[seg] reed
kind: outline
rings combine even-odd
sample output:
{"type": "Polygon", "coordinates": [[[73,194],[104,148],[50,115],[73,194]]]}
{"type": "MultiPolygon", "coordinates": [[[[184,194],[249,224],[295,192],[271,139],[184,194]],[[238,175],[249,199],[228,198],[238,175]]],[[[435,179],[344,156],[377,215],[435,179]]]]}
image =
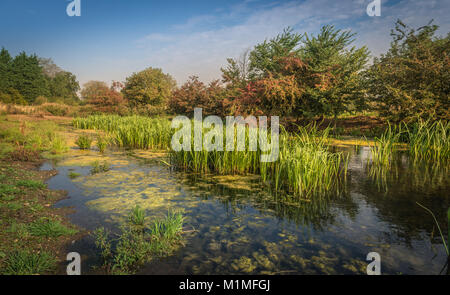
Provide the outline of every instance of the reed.
{"type": "Polygon", "coordinates": [[[123,117],[116,115],[97,115],[84,118],[77,118],[73,120],[73,126],[80,129],[90,129],[106,131],[110,134],[115,144],[121,147],[127,148],[148,149],[162,149],[167,150],[170,146],[171,138],[173,133],[169,120],[162,118],[151,118],[140,116],[133,116],[123,117]]]}
{"type": "Polygon", "coordinates": [[[402,133],[401,127],[398,127],[389,125],[383,134],[379,137],[375,137],[375,145],[371,147],[371,162],[373,165],[385,167],[389,168],[394,157],[396,151],[396,146],[399,141],[401,137],[402,133]]]}
{"type": "Polygon", "coordinates": [[[405,127],[409,144],[409,156],[415,161],[425,160],[437,162],[446,161],[450,158],[450,122],[438,121],[433,122],[420,120],[416,123],[409,126],[405,124],[405,127]]]}
{"type": "MultiPolygon", "coordinates": [[[[260,161],[262,153],[260,149],[253,151],[248,150],[249,134],[249,126],[246,131],[246,149],[242,151],[208,151],[204,149],[200,151],[171,151],[170,155],[171,163],[180,168],[188,171],[205,174],[210,173],[215,173],[223,175],[232,174],[260,174],[263,182],[267,184],[276,192],[281,191],[286,192],[302,198],[309,198],[314,195],[322,195],[333,191],[345,177],[349,158],[342,153],[333,153],[328,150],[328,141],[329,129],[320,132],[314,125],[305,127],[300,127],[297,133],[292,135],[283,130],[280,136],[280,149],[278,161],[265,163],[260,161]]],[[[237,138],[235,132],[235,143],[237,138]]]]}

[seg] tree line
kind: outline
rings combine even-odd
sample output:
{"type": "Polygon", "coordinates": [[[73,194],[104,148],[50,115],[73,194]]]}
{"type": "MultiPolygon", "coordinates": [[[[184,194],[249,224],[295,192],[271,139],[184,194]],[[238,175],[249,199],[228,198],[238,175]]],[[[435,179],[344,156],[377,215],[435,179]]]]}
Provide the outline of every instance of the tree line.
{"type": "Polygon", "coordinates": [[[79,99],[76,92],[80,90],[79,84],[74,74],[65,71],[55,65],[51,59],[40,58],[35,55],[27,55],[24,51],[13,58],[5,47],[0,50],[0,101],[4,103],[21,104],[25,104],[42,103],[48,100],[62,102],[68,104],[76,103],[79,99]]]}
{"type": "MultiPolygon", "coordinates": [[[[341,114],[365,111],[377,111],[380,116],[395,122],[412,121],[418,118],[449,119],[450,32],[444,37],[435,35],[439,26],[430,23],[418,29],[411,28],[398,20],[391,33],[392,41],[389,50],[370,61],[370,51],[364,46],[358,48],[354,44],[356,34],[325,25],[317,35],[300,34],[288,28],[276,37],[267,40],[246,51],[238,58],[229,58],[225,67],[221,68],[222,79],[203,84],[195,75],[179,87],[171,76],[156,68],[148,68],[132,75],[123,83],[113,81],[112,86],[100,81],[91,81],[85,84],[81,93],[81,103],[92,105],[98,112],[135,113],[154,115],[166,113],[192,115],[194,107],[202,107],[204,114],[227,115],[274,115],[300,119],[326,116],[336,118],[341,114]]],[[[61,70],[53,62],[22,53],[12,59],[4,48],[0,54],[0,100],[14,102],[25,102],[32,103],[39,97],[61,98],[65,101],[76,101],[79,86],[74,75],[61,70]]]]}

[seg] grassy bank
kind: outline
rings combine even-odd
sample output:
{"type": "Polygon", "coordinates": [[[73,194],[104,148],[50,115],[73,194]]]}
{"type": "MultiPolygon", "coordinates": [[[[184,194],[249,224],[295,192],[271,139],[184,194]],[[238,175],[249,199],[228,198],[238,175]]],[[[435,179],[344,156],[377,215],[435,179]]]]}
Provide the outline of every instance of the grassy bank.
{"type": "Polygon", "coordinates": [[[58,209],[50,207],[56,202],[65,197],[65,193],[47,190],[44,180],[54,175],[55,171],[36,171],[38,163],[1,161],[0,162],[0,273],[5,274],[29,275],[36,274],[50,274],[58,272],[58,265],[65,260],[65,246],[80,235],[79,230],[69,223],[64,216],[70,211],[67,209],[58,209]]]}
{"type": "Polygon", "coordinates": [[[51,274],[59,272],[58,266],[66,259],[64,249],[67,244],[82,234],[79,230],[69,223],[65,217],[69,210],[52,208],[54,203],[66,196],[63,192],[49,191],[43,181],[55,175],[56,171],[38,171],[37,169],[42,162],[42,154],[53,155],[61,155],[68,150],[65,140],[60,134],[60,126],[56,123],[51,121],[10,116],[1,116],[0,122],[0,274],[51,274]]]}

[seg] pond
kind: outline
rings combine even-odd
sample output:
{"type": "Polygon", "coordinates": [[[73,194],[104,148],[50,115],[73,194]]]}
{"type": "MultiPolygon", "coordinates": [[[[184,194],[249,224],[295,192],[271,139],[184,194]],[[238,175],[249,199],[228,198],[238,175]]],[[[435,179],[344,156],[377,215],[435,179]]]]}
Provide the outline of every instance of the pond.
{"type": "MultiPolygon", "coordinates": [[[[277,201],[279,197],[267,191],[256,176],[198,176],[174,171],[159,159],[145,159],[145,153],[117,151],[102,155],[94,151],[72,150],[67,157],[57,162],[47,162],[40,169],[57,169],[60,173],[47,182],[50,189],[67,190],[69,198],[56,203],[57,207],[72,206],[76,211],[68,217],[72,222],[88,230],[103,226],[115,231],[135,205],[140,205],[151,219],[164,217],[171,209],[182,210],[185,217],[186,245],[170,257],[152,262],[140,270],[139,274],[365,274],[367,265],[366,257],[369,252],[378,252],[381,256],[381,273],[386,274],[439,274],[446,263],[445,251],[432,217],[415,203],[419,202],[435,212],[445,236],[448,231],[446,213],[450,205],[448,166],[440,167],[433,165],[412,166],[404,155],[390,169],[378,171],[370,168],[366,162],[371,153],[368,147],[344,148],[350,154],[349,171],[345,190],[334,196],[294,202],[277,201]],[[111,168],[108,172],[90,175],[90,164],[96,160],[109,162],[111,168]],[[79,177],[71,178],[77,172],[79,177]]],[[[92,237],[87,236],[67,247],[67,252],[76,251],[82,255],[82,272],[95,274],[100,258],[92,237]]]]}

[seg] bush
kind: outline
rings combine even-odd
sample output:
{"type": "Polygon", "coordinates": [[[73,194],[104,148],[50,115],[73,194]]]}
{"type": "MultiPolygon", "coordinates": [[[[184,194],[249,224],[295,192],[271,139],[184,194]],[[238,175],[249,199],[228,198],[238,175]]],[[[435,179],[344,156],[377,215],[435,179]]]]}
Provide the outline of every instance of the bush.
{"type": "Polygon", "coordinates": [[[66,116],[69,112],[69,107],[59,104],[54,103],[50,104],[46,104],[42,105],[43,110],[49,113],[54,116],[66,116]]]}
{"type": "Polygon", "coordinates": [[[47,98],[43,96],[39,96],[35,99],[34,104],[36,105],[40,105],[44,104],[48,102],[47,98]]]}

